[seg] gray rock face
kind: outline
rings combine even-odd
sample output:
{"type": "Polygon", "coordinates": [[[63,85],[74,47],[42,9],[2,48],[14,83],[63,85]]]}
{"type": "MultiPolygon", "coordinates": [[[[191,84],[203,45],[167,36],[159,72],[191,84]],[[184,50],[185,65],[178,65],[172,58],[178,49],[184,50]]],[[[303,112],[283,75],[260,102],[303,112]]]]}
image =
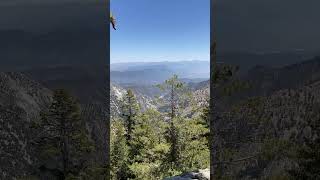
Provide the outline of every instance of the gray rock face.
{"type": "MultiPolygon", "coordinates": [[[[110,88],[110,106],[111,112],[110,110],[111,116],[112,117],[116,117],[120,115],[121,113],[121,102],[125,96],[127,92],[128,87],[123,87],[114,83],[111,83],[110,88]]],[[[149,108],[157,108],[153,102],[153,97],[149,97],[148,95],[141,92],[135,88],[129,88],[132,89],[139,104],[142,111],[144,111],[149,108]]]]}
{"type": "Polygon", "coordinates": [[[181,175],[168,178],[163,179],[166,180],[210,180],[210,170],[208,169],[201,169],[203,170],[199,170],[194,172],[189,172],[181,175]]]}

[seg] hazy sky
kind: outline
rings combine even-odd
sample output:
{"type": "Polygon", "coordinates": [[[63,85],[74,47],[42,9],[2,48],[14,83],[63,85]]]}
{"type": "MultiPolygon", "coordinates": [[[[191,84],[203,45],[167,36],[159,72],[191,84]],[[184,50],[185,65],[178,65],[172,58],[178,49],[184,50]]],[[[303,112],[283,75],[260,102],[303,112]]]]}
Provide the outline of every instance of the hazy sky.
{"type": "Polygon", "coordinates": [[[293,51],[297,49],[303,49],[307,51],[320,51],[319,41],[320,43],[320,0],[215,0],[218,2],[217,11],[217,31],[218,47],[220,51],[246,51],[244,52],[263,51],[269,52],[272,51],[293,51]]]}
{"type": "Polygon", "coordinates": [[[111,30],[111,63],[117,62],[154,61],[169,61],[192,60],[209,60],[210,26],[210,0],[163,0],[159,1],[151,0],[111,0],[111,10],[116,18],[118,29],[115,31],[111,30]]]}
{"type": "MultiPolygon", "coordinates": [[[[118,21],[118,31],[111,31],[111,61],[115,62],[124,61],[148,61],[185,60],[209,60],[209,0],[111,0],[112,9],[118,21]]],[[[320,0],[218,0],[217,34],[219,54],[223,50],[229,52],[240,51],[244,52],[263,51],[292,51],[296,49],[304,49],[308,51],[320,51],[320,25],[319,21],[320,15],[320,0]]],[[[104,1],[90,0],[0,0],[0,46],[7,47],[8,42],[17,41],[15,46],[20,45],[32,49],[35,41],[27,45],[21,44],[19,40],[30,39],[52,32],[56,35],[47,35],[53,40],[46,45],[37,45],[44,48],[53,44],[64,50],[55,53],[78,62],[78,57],[71,58],[63,53],[85,54],[91,57],[90,61],[96,60],[96,53],[101,57],[105,56],[107,40],[105,36],[108,32],[109,26],[106,21],[108,15],[104,1]],[[6,30],[22,30],[32,34],[26,34],[22,39],[20,34],[12,33],[6,30]],[[82,45],[82,49],[75,46],[78,51],[70,51],[70,44],[82,45]],[[54,37],[59,37],[62,41],[56,41],[54,37]]],[[[49,58],[39,57],[43,62],[49,58]]],[[[16,54],[24,54],[17,53],[15,48],[11,50],[16,54]]],[[[52,52],[49,48],[44,52],[52,52]]],[[[2,62],[7,59],[0,57],[2,62]]],[[[31,56],[38,57],[37,53],[31,56]]],[[[10,56],[7,61],[12,61],[10,56]]],[[[29,61],[35,59],[30,57],[29,61]]],[[[85,64],[87,59],[83,58],[85,64]]],[[[34,51],[38,51],[35,46],[34,51]]],[[[0,52],[0,56],[5,54],[0,52]]]]}
{"type": "Polygon", "coordinates": [[[87,65],[92,64],[108,64],[109,49],[107,35],[109,32],[109,24],[106,19],[110,17],[104,1],[90,0],[0,0],[0,56],[1,68],[15,68],[39,66],[45,66],[67,64],[83,64],[87,65]]]}
{"type": "Polygon", "coordinates": [[[31,31],[40,33],[52,31],[58,29],[69,29],[73,31],[81,31],[85,28],[95,29],[97,31],[102,31],[104,30],[102,25],[105,25],[106,9],[104,4],[98,1],[90,0],[0,0],[0,29],[11,30],[23,30],[29,32],[31,31]]]}

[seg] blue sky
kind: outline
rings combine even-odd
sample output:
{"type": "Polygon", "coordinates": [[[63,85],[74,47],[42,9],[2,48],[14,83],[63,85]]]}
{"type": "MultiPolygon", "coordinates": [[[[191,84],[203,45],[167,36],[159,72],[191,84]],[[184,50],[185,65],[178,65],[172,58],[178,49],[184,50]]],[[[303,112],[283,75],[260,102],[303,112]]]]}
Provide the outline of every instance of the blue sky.
{"type": "Polygon", "coordinates": [[[111,0],[111,9],[117,21],[117,31],[111,30],[111,63],[126,62],[176,61],[187,60],[209,60],[210,34],[210,0],[111,0]]]}

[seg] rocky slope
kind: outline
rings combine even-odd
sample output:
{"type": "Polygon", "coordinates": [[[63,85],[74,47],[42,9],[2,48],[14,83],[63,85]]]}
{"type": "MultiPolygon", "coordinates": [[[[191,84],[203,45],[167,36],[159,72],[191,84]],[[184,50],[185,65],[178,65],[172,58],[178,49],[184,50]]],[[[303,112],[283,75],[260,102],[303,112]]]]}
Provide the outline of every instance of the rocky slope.
{"type": "MultiPolygon", "coordinates": [[[[37,151],[34,147],[33,141],[36,136],[37,132],[31,128],[33,122],[40,119],[40,112],[47,109],[50,105],[52,101],[52,91],[43,86],[22,73],[0,73],[0,157],[0,179],[13,179],[18,177],[27,176],[37,171],[37,151]]],[[[108,106],[104,103],[94,101],[90,103],[80,103],[81,112],[81,116],[87,123],[87,128],[89,131],[91,139],[93,140],[96,146],[96,152],[89,157],[95,165],[102,164],[106,164],[109,156],[108,151],[108,145],[109,133],[107,123],[108,106]]]]}
{"type": "Polygon", "coordinates": [[[121,101],[126,93],[126,90],[112,83],[110,85],[110,108],[111,116],[115,117],[121,114],[121,101]]]}
{"type": "Polygon", "coordinates": [[[36,160],[36,156],[32,148],[32,135],[33,133],[30,128],[30,122],[38,119],[41,110],[48,106],[52,98],[51,91],[43,87],[39,84],[30,79],[24,75],[19,73],[0,73],[0,151],[0,179],[10,179],[14,177],[22,176],[31,171],[32,167],[36,160]]]}
{"type": "Polygon", "coordinates": [[[200,170],[192,172],[185,173],[181,175],[168,178],[163,179],[165,180],[193,180],[191,179],[198,180],[210,180],[210,170],[208,169],[200,169],[200,170]]]}
{"type": "Polygon", "coordinates": [[[243,101],[229,110],[221,111],[218,119],[219,125],[219,133],[224,149],[224,161],[234,160],[249,157],[253,157],[246,160],[235,163],[226,164],[224,171],[232,177],[238,179],[249,179],[265,177],[276,177],[284,175],[285,171],[293,167],[294,163],[294,159],[290,158],[289,154],[295,151],[295,147],[304,143],[306,138],[313,138],[317,137],[312,128],[312,123],[319,123],[320,98],[320,80],[299,88],[291,89],[283,89],[275,92],[268,96],[263,96],[251,98],[243,101]]]}
{"type": "Polygon", "coordinates": [[[213,93],[216,100],[215,115],[215,125],[218,130],[218,137],[219,141],[214,141],[221,154],[221,161],[225,162],[223,169],[224,175],[234,179],[284,178],[286,170],[290,169],[295,165],[293,155],[298,147],[304,143],[306,138],[313,138],[320,135],[314,135],[311,124],[319,121],[319,116],[320,100],[319,102],[320,82],[319,76],[320,70],[320,59],[316,57],[312,59],[301,63],[275,68],[257,66],[244,75],[236,78],[250,83],[251,87],[228,97],[219,96],[219,89],[213,93]]]}
{"type": "MultiPolygon", "coordinates": [[[[111,82],[110,87],[110,102],[111,116],[115,117],[116,116],[120,115],[121,111],[121,102],[125,97],[127,88],[128,90],[129,88],[127,87],[123,87],[115,83],[111,82]]],[[[130,88],[131,89],[132,89],[134,93],[142,111],[146,110],[148,108],[156,108],[155,103],[154,105],[153,98],[155,97],[151,97],[144,93],[140,91],[136,88],[130,88]]]]}

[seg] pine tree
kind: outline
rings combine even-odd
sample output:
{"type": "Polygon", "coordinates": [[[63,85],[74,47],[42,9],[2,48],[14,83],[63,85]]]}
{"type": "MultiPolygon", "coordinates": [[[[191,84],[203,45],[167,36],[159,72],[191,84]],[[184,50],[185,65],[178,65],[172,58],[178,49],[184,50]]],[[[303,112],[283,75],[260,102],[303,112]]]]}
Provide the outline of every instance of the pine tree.
{"type": "Polygon", "coordinates": [[[128,176],[128,170],[129,172],[128,165],[129,167],[128,160],[128,147],[126,142],[125,133],[125,128],[123,124],[119,119],[116,119],[112,121],[111,128],[111,144],[110,142],[111,148],[111,158],[110,156],[111,162],[111,179],[118,180],[126,180],[128,176]]]}
{"type": "Polygon", "coordinates": [[[132,141],[131,143],[132,147],[135,151],[135,156],[134,160],[138,162],[147,161],[152,161],[153,157],[152,151],[151,150],[156,146],[154,145],[159,144],[165,142],[163,136],[165,125],[163,118],[159,112],[153,109],[148,109],[147,111],[141,114],[140,114],[134,127],[134,130],[132,136],[132,141]]]}
{"type": "Polygon", "coordinates": [[[297,160],[298,164],[298,168],[288,172],[296,179],[320,179],[320,142],[319,137],[316,141],[311,140],[307,141],[305,145],[298,150],[298,155],[297,160]]]}
{"type": "Polygon", "coordinates": [[[149,109],[141,114],[139,116],[132,135],[132,148],[135,152],[134,161],[130,167],[130,169],[134,172],[136,179],[161,179],[164,173],[161,169],[161,167],[164,158],[169,149],[169,146],[166,142],[163,135],[166,125],[161,114],[157,110],[153,109],[149,109]]]}
{"type": "MultiPolygon", "coordinates": [[[[209,114],[210,116],[209,101],[208,104],[204,106],[201,110],[201,112],[200,117],[202,121],[201,122],[203,126],[209,129],[210,129],[210,123],[209,114]]],[[[206,132],[206,137],[209,138],[210,132],[208,132],[207,134],[206,132]]]]}
{"type": "MultiPolygon", "coordinates": [[[[126,149],[126,157],[127,158],[123,159],[121,170],[122,169],[126,171],[119,171],[122,173],[121,178],[122,179],[135,178],[134,174],[130,171],[129,167],[134,161],[134,156],[135,158],[137,152],[133,146],[132,148],[132,134],[136,125],[137,117],[140,113],[140,110],[139,105],[133,92],[131,89],[128,89],[126,94],[123,98],[122,103],[122,112],[121,116],[124,128],[124,134],[126,146],[125,147],[122,143],[121,146],[122,147],[126,149]]],[[[123,139],[119,139],[123,135],[119,134],[115,137],[120,141],[123,142],[123,139]]]]}
{"type": "Polygon", "coordinates": [[[179,166],[178,162],[179,158],[179,151],[178,142],[179,138],[177,129],[174,122],[177,117],[177,113],[179,102],[179,93],[181,93],[184,89],[184,83],[179,80],[177,75],[173,75],[173,77],[167,80],[162,84],[159,84],[158,87],[163,91],[169,94],[169,100],[170,112],[168,113],[170,117],[170,125],[168,129],[167,127],[167,137],[168,141],[170,144],[170,152],[168,161],[174,166],[179,166]]]}
{"type": "MultiPolygon", "coordinates": [[[[93,151],[93,146],[87,135],[85,123],[80,117],[80,107],[72,97],[64,90],[54,90],[53,101],[48,112],[42,114],[42,119],[38,126],[41,131],[37,140],[43,162],[46,162],[47,160],[55,162],[56,165],[54,170],[60,172],[63,180],[70,176],[78,176],[87,165],[86,155],[93,151]]],[[[40,169],[48,169],[45,163],[43,163],[40,169]]]]}
{"type": "Polygon", "coordinates": [[[177,75],[173,75],[170,79],[166,80],[165,81],[163,84],[158,84],[157,87],[161,90],[169,95],[169,102],[170,110],[169,115],[171,119],[175,118],[177,114],[177,110],[179,105],[179,98],[183,95],[181,94],[184,89],[184,83],[179,80],[177,75]]]}
{"type": "Polygon", "coordinates": [[[210,159],[209,155],[210,155],[208,140],[207,134],[209,133],[209,128],[201,117],[195,117],[190,119],[185,119],[179,122],[177,126],[179,130],[180,136],[179,134],[180,139],[181,155],[181,163],[184,171],[192,171],[198,169],[203,169],[209,167],[210,159]]]}
{"type": "Polygon", "coordinates": [[[139,105],[133,92],[131,89],[128,89],[126,94],[123,100],[122,115],[126,129],[126,135],[127,143],[129,144],[131,139],[131,135],[133,130],[134,124],[135,126],[136,117],[140,110],[139,105]]]}
{"type": "Polygon", "coordinates": [[[311,138],[305,139],[305,144],[298,148],[298,151],[296,159],[298,164],[297,168],[289,171],[290,174],[296,179],[320,179],[320,118],[319,114],[320,106],[319,104],[315,105],[314,109],[309,112],[308,112],[311,118],[309,124],[312,129],[313,133],[313,137],[311,138]]]}

